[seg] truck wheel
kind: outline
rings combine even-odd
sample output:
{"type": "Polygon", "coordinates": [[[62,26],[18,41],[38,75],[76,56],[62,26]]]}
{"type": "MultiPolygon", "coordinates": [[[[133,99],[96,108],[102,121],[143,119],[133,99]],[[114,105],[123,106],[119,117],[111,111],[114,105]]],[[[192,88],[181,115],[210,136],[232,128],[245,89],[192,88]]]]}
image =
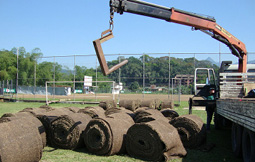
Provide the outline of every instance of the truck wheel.
{"type": "Polygon", "coordinates": [[[235,123],[233,123],[232,126],[231,137],[232,145],[232,149],[234,153],[235,156],[237,157],[241,157],[242,151],[242,126],[239,125],[235,123]]]}
{"type": "Polygon", "coordinates": [[[244,162],[254,162],[255,160],[255,133],[245,128],[243,131],[242,139],[242,143],[243,157],[244,162]]]}

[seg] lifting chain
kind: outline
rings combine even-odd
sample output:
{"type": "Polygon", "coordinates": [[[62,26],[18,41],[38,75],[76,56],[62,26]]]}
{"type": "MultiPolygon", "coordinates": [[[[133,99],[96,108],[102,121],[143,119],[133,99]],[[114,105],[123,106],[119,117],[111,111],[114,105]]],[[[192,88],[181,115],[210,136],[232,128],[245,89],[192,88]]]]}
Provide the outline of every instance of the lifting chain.
{"type": "Polygon", "coordinates": [[[111,7],[110,12],[110,19],[109,23],[110,25],[109,29],[112,30],[113,30],[114,26],[114,20],[113,22],[114,15],[114,11],[113,7],[111,7]]]}

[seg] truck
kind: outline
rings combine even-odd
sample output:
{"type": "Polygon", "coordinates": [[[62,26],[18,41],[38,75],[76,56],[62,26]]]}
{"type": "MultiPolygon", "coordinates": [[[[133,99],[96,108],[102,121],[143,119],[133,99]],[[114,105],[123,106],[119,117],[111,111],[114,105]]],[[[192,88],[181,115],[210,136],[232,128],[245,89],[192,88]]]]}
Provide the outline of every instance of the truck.
{"type": "Polygon", "coordinates": [[[254,73],[247,73],[247,51],[244,43],[239,40],[225,29],[216,23],[215,18],[181,10],[175,8],[171,8],[154,4],[139,0],[110,0],[110,28],[102,33],[100,38],[93,41],[94,46],[103,74],[107,75],[129,62],[126,60],[114,66],[109,69],[102,48],[101,43],[113,38],[113,18],[115,13],[123,14],[126,13],[130,13],[154,18],[192,27],[193,30],[198,30],[223,43],[229,48],[232,54],[238,58],[238,67],[237,72],[226,73],[226,69],[230,66],[231,62],[225,61],[222,64],[217,78],[213,69],[196,69],[204,71],[207,76],[205,79],[205,83],[198,83],[194,86],[195,96],[189,100],[189,113],[192,113],[192,106],[204,106],[208,104],[216,104],[215,123],[217,125],[222,121],[227,120],[232,122],[232,148],[236,156],[243,156],[243,160],[246,162],[254,162],[255,160],[255,99],[249,98],[244,98],[248,91],[255,88],[254,73]],[[206,100],[201,97],[207,96],[210,88],[216,88],[216,100],[206,100]]]}
{"type": "MultiPolygon", "coordinates": [[[[255,106],[255,95],[249,97],[249,93],[255,88],[255,72],[238,73],[236,68],[231,65],[231,61],[223,61],[219,70],[218,75],[215,75],[214,69],[210,68],[196,68],[194,78],[194,96],[189,99],[189,114],[192,114],[192,106],[200,106],[215,105],[214,124],[216,129],[219,129],[224,126],[232,124],[231,131],[231,138],[232,148],[233,152],[236,157],[242,157],[245,162],[254,161],[255,133],[255,106]],[[206,99],[209,94],[210,87],[216,89],[215,100],[208,100],[206,99]]],[[[247,67],[252,67],[253,65],[248,64],[247,67]]]]}

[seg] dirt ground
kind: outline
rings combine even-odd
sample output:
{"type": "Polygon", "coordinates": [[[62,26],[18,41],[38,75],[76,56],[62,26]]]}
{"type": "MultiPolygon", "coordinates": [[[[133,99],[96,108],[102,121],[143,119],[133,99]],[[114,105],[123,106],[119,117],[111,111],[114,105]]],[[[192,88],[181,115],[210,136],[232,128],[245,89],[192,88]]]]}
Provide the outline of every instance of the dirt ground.
{"type": "MultiPolygon", "coordinates": [[[[87,101],[92,100],[94,101],[99,100],[97,101],[104,100],[113,100],[111,99],[120,100],[127,99],[134,100],[139,99],[144,100],[142,99],[148,100],[155,99],[166,100],[170,99],[171,101],[172,99],[175,101],[188,101],[191,96],[192,98],[192,95],[181,95],[179,99],[179,95],[168,95],[170,96],[163,94],[125,94],[115,95],[109,94],[103,93],[105,94],[75,94],[68,96],[59,96],[55,95],[55,96],[52,95],[48,95],[48,99],[50,100],[54,99],[59,100],[82,100],[87,101]]],[[[46,99],[46,96],[44,95],[34,95],[20,94],[19,93],[18,98],[23,99],[39,100],[46,99]]],[[[15,95],[14,98],[16,97],[15,95]]]]}

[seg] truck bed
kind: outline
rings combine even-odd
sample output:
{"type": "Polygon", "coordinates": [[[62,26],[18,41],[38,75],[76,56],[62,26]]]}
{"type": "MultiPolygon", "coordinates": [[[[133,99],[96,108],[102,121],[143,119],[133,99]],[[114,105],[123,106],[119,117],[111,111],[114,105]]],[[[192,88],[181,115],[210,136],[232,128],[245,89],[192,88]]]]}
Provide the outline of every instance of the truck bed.
{"type": "Polygon", "coordinates": [[[217,113],[226,118],[238,124],[242,125],[242,126],[251,130],[255,132],[255,98],[221,98],[216,101],[217,109],[216,108],[217,113]]]}

